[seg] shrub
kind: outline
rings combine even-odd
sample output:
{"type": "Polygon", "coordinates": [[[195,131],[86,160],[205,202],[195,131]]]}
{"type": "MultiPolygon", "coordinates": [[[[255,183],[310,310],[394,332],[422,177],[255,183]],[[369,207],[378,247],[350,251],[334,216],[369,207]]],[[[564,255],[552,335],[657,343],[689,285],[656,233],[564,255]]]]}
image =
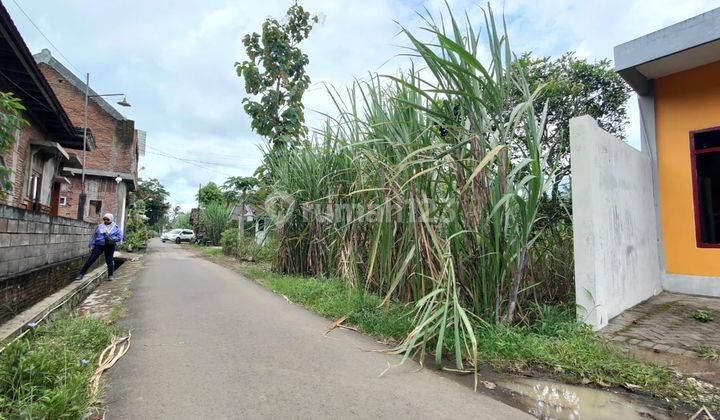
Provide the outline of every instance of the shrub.
{"type": "Polygon", "coordinates": [[[220,245],[221,245],[225,254],[234,256],[238,254],[238,228],[231,228],[222,232],[220,241],[220,245]]]}
{"type": "Polygon", "coordinates": [[[220,244],[223,248],[223,252],[227,255],[235,256],[243,259],[255,261],[271,263],[276,255],[277,249],[275,242],[271,237],[267,237],[265,241],[261,244],[256,244],[254,234],[247,233],[241,244],[238,244],[238,240],[237,236],[238,232],[238,228],[231,228],[224,231],[221,236],[220,244]]]}
{"type": "Polygon", "coordinates": [[[145,222],[142,217],[145,211],[144,203],[142,200],[138,200],[129,215],[128,220],[127,230],[124,241],[120,248],[130,251],[144,248],[147,246],[147,242],[152,235],[145,222]]]}

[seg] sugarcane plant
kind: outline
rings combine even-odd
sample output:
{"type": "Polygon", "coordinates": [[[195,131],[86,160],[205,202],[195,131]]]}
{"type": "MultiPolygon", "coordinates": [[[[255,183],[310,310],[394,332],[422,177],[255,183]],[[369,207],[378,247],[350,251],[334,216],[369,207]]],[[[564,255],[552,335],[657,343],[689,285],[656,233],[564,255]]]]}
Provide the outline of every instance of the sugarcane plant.
{"type": "Polygon", "coordinates": [[[546,171],[541,146],[546,110],[537,116],[533,103],[539,92],[530,90],[523,70],[510,48],[505,29],[499,30],[489,7],[485,18],[487,63],[480,59],[481,37],[467,18],[464,30],[452,14],[439,24],[427,15],[424,31],[432,39],[429,43],[407,29],[402,29],[423,68],[392,76],[371,76],[367,82],[357,82],[345,92],[328,89],[337,109],[315,138],[267,161],[275,175],[274,194],[293,197],[277,235],[279,246],[276,268],[289,273],[343,277],[348,283],[384,295],[384,305],[395,299],[413,303],[416,327],[396,349],[407,357],[434,352],[437,364],[442,366],[442,354],[453,354],[454,370],[477,366],[477,326],[486,323],[513,323],[521,306],[527,258],[537,234],[538,206],[553,176],[546,171]]]}

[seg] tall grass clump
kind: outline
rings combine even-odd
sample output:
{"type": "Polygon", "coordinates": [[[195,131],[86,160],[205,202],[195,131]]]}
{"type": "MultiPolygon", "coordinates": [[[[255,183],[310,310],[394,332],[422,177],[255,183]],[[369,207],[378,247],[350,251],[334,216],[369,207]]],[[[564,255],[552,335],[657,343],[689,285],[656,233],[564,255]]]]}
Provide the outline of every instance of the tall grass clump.
{"type": "Polygon", "coordinates": [[[532,102],[539,92],[530,90],[522,67],[516,61],[503,30],[498,29],[491,10],[485,20],[485,48],[468,20],[464,30],[452,15],[438,23],[428,16],[424,33],[432,39],[428,42],[407,30],[403,31],[423,69],[396,76],[372,76],[368,82],[357,82],[345,94],[329,90],[338,110],[315,139],[267,159],[275,178],[273,204],[286,204],[276,222],[278,244],[277,269],[287,273],[340,277],[351,284],[385,296],[383,305],[395,300],[415,303],[414,328],[397,349],[408,354],[435,352],[438,364],[444,346],[450,349],[457,370],[475,365],[477,354],[476,327],[481,324],[507,324],[515,322],[527,296],[527,269],[537,235],[538,208],[553,175],[546,172],[540,144],[544,130],[544,113],[536,116],[532,102]],[[490,53],[486,60],[481,59],[480,50],[490,53]]]}
{"type": "Polygon", "coordinates": [[[200,224],[211,244],[215,245],[219,244],[223,232],[226,228],[229,222],[231,214],[231,210],[229,206],[222,202],[218,201],[208,203],[201,211],[200,216],[200,224]]]}
{"type": "Polygon", "coordinates": [[[0,418],[83,418],[98,398],[89,391],[90,379],[97,366],[99,355],[118,331],[103,320],[87,316],[77,317],[67,315],[54,319],[51,323],[40,326],[31,334],[8,345],[0,356],[0,418]]]}

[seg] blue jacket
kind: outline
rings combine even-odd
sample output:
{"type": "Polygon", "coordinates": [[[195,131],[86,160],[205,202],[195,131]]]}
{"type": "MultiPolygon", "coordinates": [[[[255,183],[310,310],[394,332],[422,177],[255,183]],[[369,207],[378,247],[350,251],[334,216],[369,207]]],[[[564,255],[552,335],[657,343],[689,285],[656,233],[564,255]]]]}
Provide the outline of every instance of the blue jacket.
{"type": "Polygon", "coordinates": [[[114,242],[121,242],[124,238],[123,232],[117,224],[113,223],[114,224],[108,225],[101,224],[97,226],[93,235],[90,240],[89,245],[94,247],[97,246],[105,246],[105,232],[114,242]]]}

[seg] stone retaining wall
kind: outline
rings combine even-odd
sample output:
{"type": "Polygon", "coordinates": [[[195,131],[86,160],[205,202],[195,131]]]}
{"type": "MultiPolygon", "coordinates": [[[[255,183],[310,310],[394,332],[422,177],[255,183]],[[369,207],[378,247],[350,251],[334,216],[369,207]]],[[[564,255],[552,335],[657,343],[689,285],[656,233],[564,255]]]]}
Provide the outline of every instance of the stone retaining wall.
{"type": "Polygon", "coordinates": [[[95,226],[88,222],[36,213],[13,207],[0,205],[0,322],[1,322],[67,284],[79,268],[88,252],[87,244],[95,226]]]}

